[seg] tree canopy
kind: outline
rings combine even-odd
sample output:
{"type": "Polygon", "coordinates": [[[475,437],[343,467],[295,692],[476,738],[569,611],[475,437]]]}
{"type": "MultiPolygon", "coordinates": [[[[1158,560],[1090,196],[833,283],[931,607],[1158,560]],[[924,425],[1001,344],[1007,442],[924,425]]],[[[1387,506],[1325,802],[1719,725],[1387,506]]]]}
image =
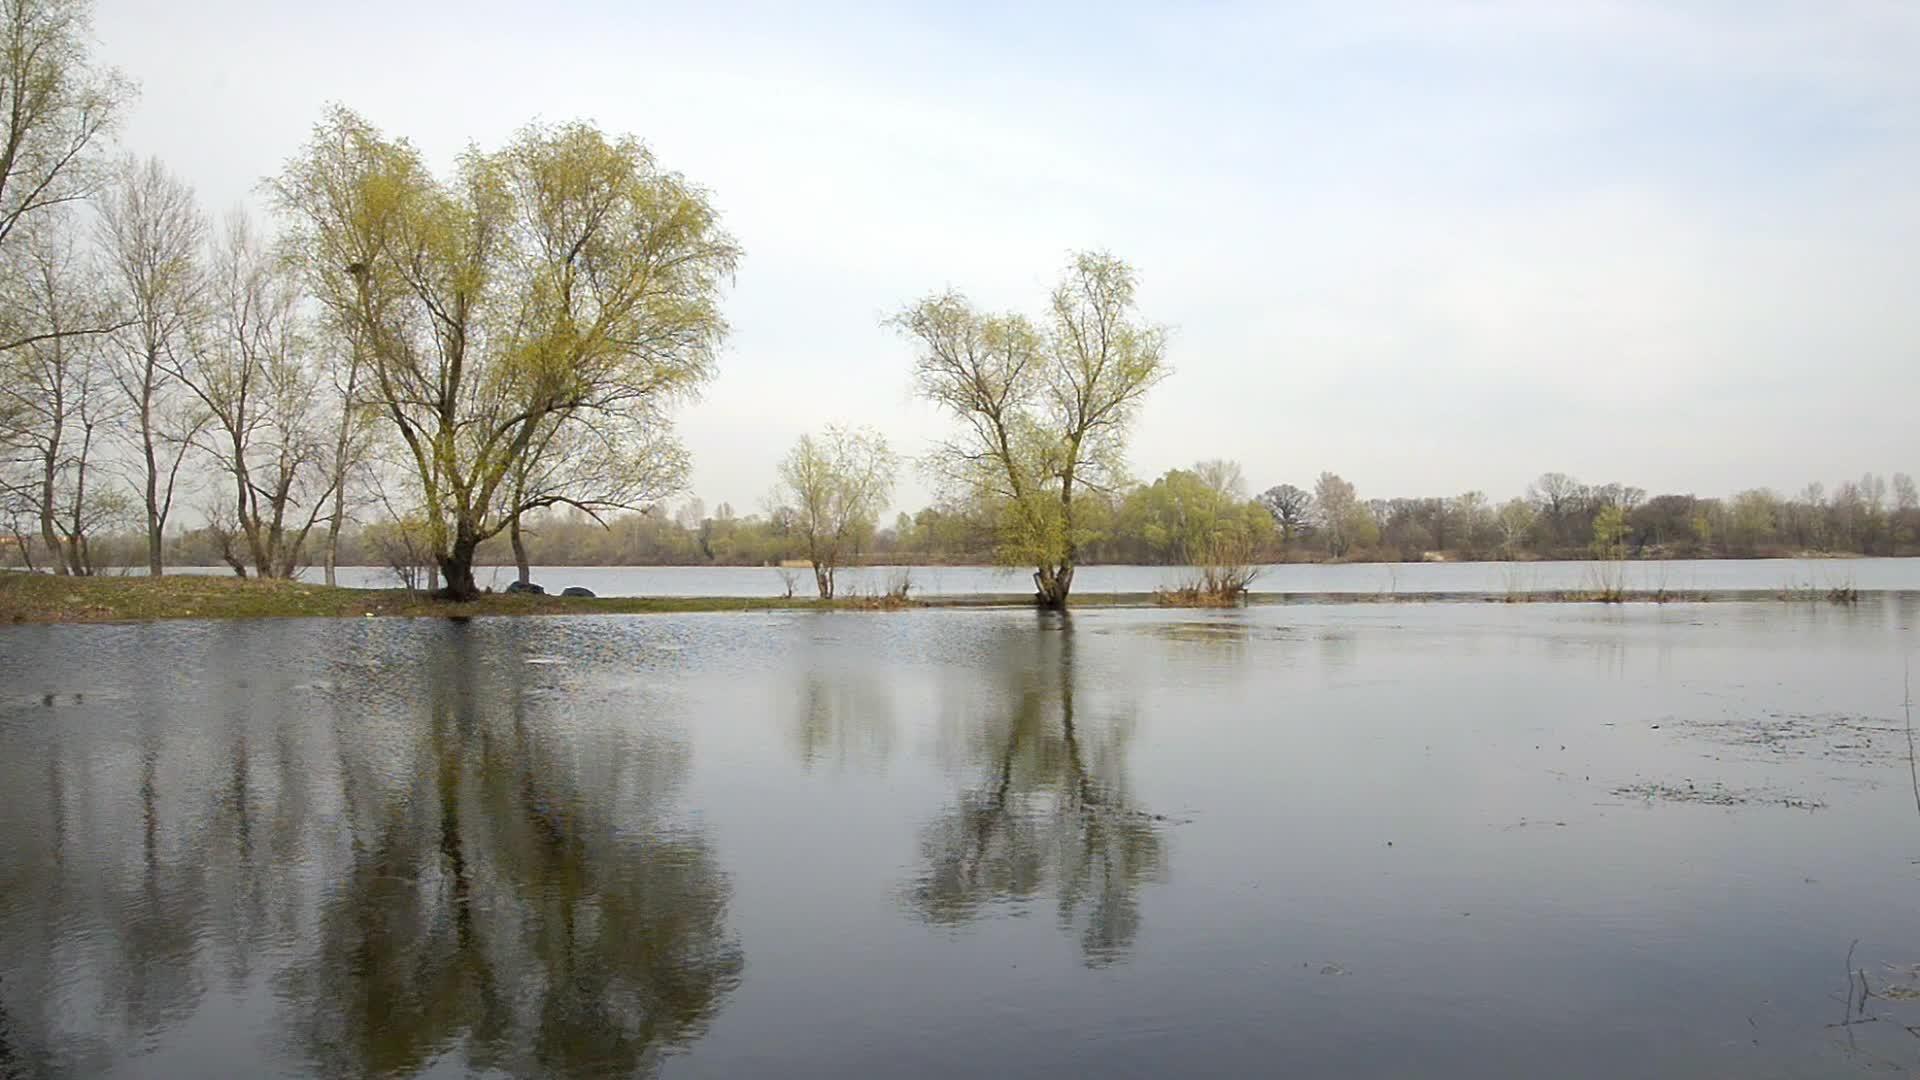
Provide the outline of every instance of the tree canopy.
{"type": "Polygon", "coordinates": [[[631,136],[609,136],[589,124],[529,125],[497,152],[467,151],[450,177],[435,177],[410,142],[387,137],[350,111],[336,108],[316,127],[312,141],[284,170],[274,189],[292,220],[291,241],[311,288],[366,354],[368,399],[390,423],[419,487],[421,508],[449,596],[472,596],[474,548],[533,508],[565,504],[589,513],[645,506],[681,484],[684,460],[668,435],[667,409],[709,380],[726,329],[719,298],[741,255],[702,189],[658,166],[650,152],[631,136]],[[570,448],[563,468],[528,465],[558,441],[570,448]]]}
{"type": "Polygon", "coordinates": [[[833,599],[838,568],[855,547],[870,534],[891,493],[896,459],[882,437],[870,431],[833,427],[820,436],[803,435],[780,466],[783,510],[803,543],[821,599],[833,599]]]}
{"type": "Polygon", "coordinates": [[[1134,270],[1121,259],[1101,251],[1075,255],[1051,295],[1047,316],[1038,324],[1022,315],[980,313],[957,291],[935,294],[907,307],[890,321],[916,344],[915,379],[921,393],[960,420],[961,434],[939,445],[930,459],[933,471],[951,486],[986,497],[998,506],[999,560],[1006,565],[1035,565],[1036,600],[1045,607],[1065,606],[1081,548],[1093,535],[1076,513],[1076,498],[1086,489],[1114,491],[1125,479],[1124,452],[1130,426],[1146,393],[1166,375],[1166,329],[1138,318],[1134,270]]]}

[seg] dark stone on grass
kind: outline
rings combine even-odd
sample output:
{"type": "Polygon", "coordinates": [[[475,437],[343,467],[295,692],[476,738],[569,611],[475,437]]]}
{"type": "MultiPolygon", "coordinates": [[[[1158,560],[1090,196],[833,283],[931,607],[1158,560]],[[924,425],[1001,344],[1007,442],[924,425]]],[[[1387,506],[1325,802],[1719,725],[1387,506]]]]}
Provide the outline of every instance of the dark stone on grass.
{"type": "Polygon", "coordinates": [[[517,580],[505,586],[504,592],[508,594],[525,594],[544,595],[545,591],[543,587],[537,584],[529,582],[521,582],[517,580]]]}
{"type": "Polygon", "coordinates": [[[587,588],[575,586],[573,587],[568,587],[562,591],[560,595],[564,597],[594,598],[596,594],[587,588]]]}

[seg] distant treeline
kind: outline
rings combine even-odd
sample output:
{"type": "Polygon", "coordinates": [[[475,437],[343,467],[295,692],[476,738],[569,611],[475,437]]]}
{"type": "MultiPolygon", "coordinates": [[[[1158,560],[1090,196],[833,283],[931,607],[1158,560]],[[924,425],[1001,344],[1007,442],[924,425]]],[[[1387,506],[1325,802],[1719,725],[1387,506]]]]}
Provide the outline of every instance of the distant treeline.
{"type": "MultiPolygon", "coordinates": [[[[1237,465],[1212,460],[1121,492],[1088,496],[1083,551],[1092,563],[1172,564],[1195,561],[1194,537],[1236,536],[1248,561],[1417,561],[1425,559],[1742,558],[1805,554],[1920,555],[1920,502],[1910,476],[1868,476],[1827,489],[1813,483],[1791,497],[1756,488],[1721,499],[1676,493],[1649,496],[1640,488],[1619,484],[1587,485],[1561,473],[1544,474],[1523,495],[1498,504],[1476,491],[1452,497],[1363,499],[1351,483],[1327,472],[1310,489],[1281,484],[1248,498],[1237,465]]],[[[804,558],[804,548],[787,511],[740,515],[724,502],[710,512],[698,500],[610,518],[604,526],[575,511],[530,517],[524,541],[534,565],[767,565],[804,558]]],[[[957,564],[993,562],[996,552],[996,510],[988,505],[946,504],[897,515],[890,525],[864,530],[857,559],[866,563],[957,564]]],[[[392,524],[347,529],[341,539],[341,564],[388,565],[401,553],[392,524]]],[[[221,565],[220,537],[204,528],[171,537],[166,552],[172,565],[221,565]]],[[[144,537],[129,534],[101,537],[95,551],[103,566],[144,562],[144,537]]],[[[481,547],[480,562],[507,565],[514,561],[503,540],[481,547]]]]}

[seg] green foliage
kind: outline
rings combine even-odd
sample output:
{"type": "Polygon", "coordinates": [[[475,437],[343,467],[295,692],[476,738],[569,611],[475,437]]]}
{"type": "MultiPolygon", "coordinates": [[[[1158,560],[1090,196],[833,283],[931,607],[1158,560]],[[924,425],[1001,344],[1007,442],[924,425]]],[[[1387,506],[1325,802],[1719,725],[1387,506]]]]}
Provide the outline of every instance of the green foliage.
{"type": "Polygon", "coordinates": [[[1122,504],[1117,525],[1120,535],[1137,539],[1154,561],[1172,564],[1201,564],[1223,559],[1245,562],[1269,543],[1276,531],[1273,518],[1260,504],[1239,498],[1203,480],[1198,471],[1172,470],[1150,485],[1133,488],[1122,504]]]}
{"type": "Polygon", "coordinates": [[[1777,530],[1778,499],[1771,492],[1757,489],[1741,492],[1735,496],[1729,509],[1726,533],[1729,543],[1743,553],[1753,553],[1763,549],[1773,541],[1777,530]]]}
{"type": "Polygon", "coordinates": [[[915,379],[921,393],[960,421],[961,435],[939,447],[930,459],[931,470],[951,488],[991,507],[998,525],[997,559],[1005,565],[1034,565],[1038,599],[1044,606],[1064,606],[1081,551],[1099,535],[1079,513],[1085,489],[1116,489],[1124,478],[1124,449],[1129,426],[1146,392],[1165,375],[1165,330],[1136,318],[1134,273],[1124,261],[1102,252],[1076,255],[1051,295],[1048,315],[1038,324],[1021,315],[980,313],[958,292],[936,294],[906,308],[889,322],[916,343],[915,379]]]}
{"type": "Polygon", "coordinates": [[[1624,540],[1627,534],[1626,513],[1618,506],[1610,505],[1603,508],[1594,518],[1592,528],[1592,546],[1595,556],[1602,559],[1618,559],[1624,556],[1624,540]]]}
{"type": "Polygon", "coordinates": [[[872,431],[830,428],[821,436],[803,435],[780,467],[781,483],[789,518],[803,541],[821,599],[833,599],[837,567],[870,535],[891,493],[897,459],[880,436],[872,431]]]}
{"type": "Polygon", "coordinates": [[[99,152],[134,96],[134,88],[118,72],[98,67],[92,59],[91,0],[10,0],[0,7],[0,122],[5,149],[0,155],[0,252],[18,227],[26,226],[92,191],[103,176],[99,152]]]}
{"type": "Polygon", "coordinates": [[[1502,552],[1509,557],[1521,550],[1534,525],[1535,512],[1525,499],[1516,497],[1501,505],[1496,518],[1502,552]]]}
{"type": "Polygon", "coordinates": [[[468,151],[449,178],[434,177],[410,143],[387,138],[351,112],[335,108],[274,185],[290,223],[291,248],[314,294],[369,357],[369,392],[405,451],[452,595],[472,594],[471,563],[476,546],[531,510],[565,503],[591,513],[643,506],[682,483],[685,459],[667,434],[666,410],[708,380],[726,326],[717,308],[720,288],[740,256],[703,191],[660,167],[633,137],[609,137],[590,125],[528,126],[498,152],[468,151]]]}

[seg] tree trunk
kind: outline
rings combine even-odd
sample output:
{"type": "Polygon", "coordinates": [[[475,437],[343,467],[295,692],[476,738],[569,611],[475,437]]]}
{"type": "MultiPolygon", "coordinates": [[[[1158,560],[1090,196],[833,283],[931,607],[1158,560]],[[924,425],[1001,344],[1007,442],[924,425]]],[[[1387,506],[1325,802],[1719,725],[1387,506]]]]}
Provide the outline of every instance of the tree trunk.
{"type": "MultiPolygon", "coordinates": [[[[243,465],[235,467],[233,474],[236,485],[236,521],[243,534],[257,577],[264,578],[270,577],[270,556],[263,547],[256,507],[250,504],[250,479],[243,465]]],[[[230,555],[229,560],[241,577],[246,577],[245,569],[240,560],[230,555]]],[[[236,441],[236,461],[241,450],[236,441]]]]}
{"type": "Polygon", "coordinates": [[[1074,569],[1071,563],[1057,566],[1044,566],[1037,569],[1034,575],[1037,590],[1035,600],[1037,605],[1045,609],[1064,611],[1067,606],[1074,569]]]}
{"type": "MultiPolygon", "coordinates": [[[[274,489],[269,499],[271,517],[265,528],[265,542],[259,546],[263,549],[259,576],[264,578],[277,576],[288,579],[293,578],[292,568],[298,556],[297,550],[290,550],[286,527],[286,513],[297,466],[291,464],[283,457],[279,465],[279,475],[274,489]]],[[[256,523],[255,535],[261,531],[260,526],[256,523]]],[[[254,505],[257,513],[258,503],[256,498],[254,505]]]]}
{"type": "Polygon", "coordinates": [[[145,378],[144,395],[140,403],[140,430],[145,469],[144,495],[147,527],[148,573],[150,577],[157,578],[163,576],[162,525],[160,518],[158,486],[158,469],[152,428],[154,359],[149,353],[145,378]]]}
{"type": "Polygon", "coordinates": [[[834,588],[834,574],[832,566],[814,560],[812,564],[819,596],[822,600],[833,600],[834,588]]]}
{"type": "MultiPolygon", "coordinates": [[[[332,470],[332,503],[324,559],[325,585],[336,586],[336,574],[338,539],[344,520],[344,494],[348,471],[347,459],[353,433],[354,401],[362,360],[363,344],[356,329],[345,384],[341,389],[341,407],[340,422],[336,432],[332,470]]],[[[366,296],[364,275],[355,275],[363,305],[366,296]]]]}
{"type": "Polygon", "coordinates": [[[336,571],[339,526],[338,506],[329,525],[324,551],[324,583],[329,587],[337,586],[336,571]]]}
{"type": "Polygon", "coordinates": [[[31,539],[16,528],[12,530],[14,542],[20,554],[24,570],[28,572],[36,572],[37,568],[31,548],[31,539]]]}
{"type": "Polygon", "coordinates": [[[71,528],[66,540],[67,555],[72,576],[91,576],[93,571],[90,550],[85,540],[84,527],[85,523],[84,510],[87,486],[88,466],[93,429],[89,423],[85,431],[76,468],[76,479],[72,507],[71,528]]]}
{"type": "Polygon", "coordinates": [[[444,584],[436,595],[443,599],[459,602],[471,601],[479,595],[473,571],[474,556],[479,542],[463,530],[455,539],[449,550],[439,558],[439,570],[444,584]]]}
{"type": "Polygon", "coordinates": [[[522,533],[520,516],[516,513],[511,519],[509,525],[509,538],[516,565],[518,582],[523,585],[531,584],[530,564],[522,533]]]}
{"type": "MultiPolygon", "coordinates": [[[[1036,602],[1043,610],[1066,611],[1078,548],[1074,542],[1074,474],[1071,465],[1063,476],[1060,497],[1060,511],[1065,540],[1064,553],[1057,561],[1040,567],[1035,576],[1037,588],[1036,602]]],[[[1077,433],[1071,440],[1069,448],[1070,460],[1078,460],[1082,438],[1077,433]]]]}
{"type": "Polygon", "coordinates": [[[159,550],[159,507],[152,477],[146,479],[146,577],[159,577],[167,572],[161,563],[161,550],[159,550]]]}
{"type": "Polygon", "coordinates": [[[65,576],[69,574],[67,559],[56,525],[54,500],[55,496],[55,469],[53,459],[49,456],[46,465],[39,509],[39,522],[42,540],[52,561],[56,575],[65,576]]]}

